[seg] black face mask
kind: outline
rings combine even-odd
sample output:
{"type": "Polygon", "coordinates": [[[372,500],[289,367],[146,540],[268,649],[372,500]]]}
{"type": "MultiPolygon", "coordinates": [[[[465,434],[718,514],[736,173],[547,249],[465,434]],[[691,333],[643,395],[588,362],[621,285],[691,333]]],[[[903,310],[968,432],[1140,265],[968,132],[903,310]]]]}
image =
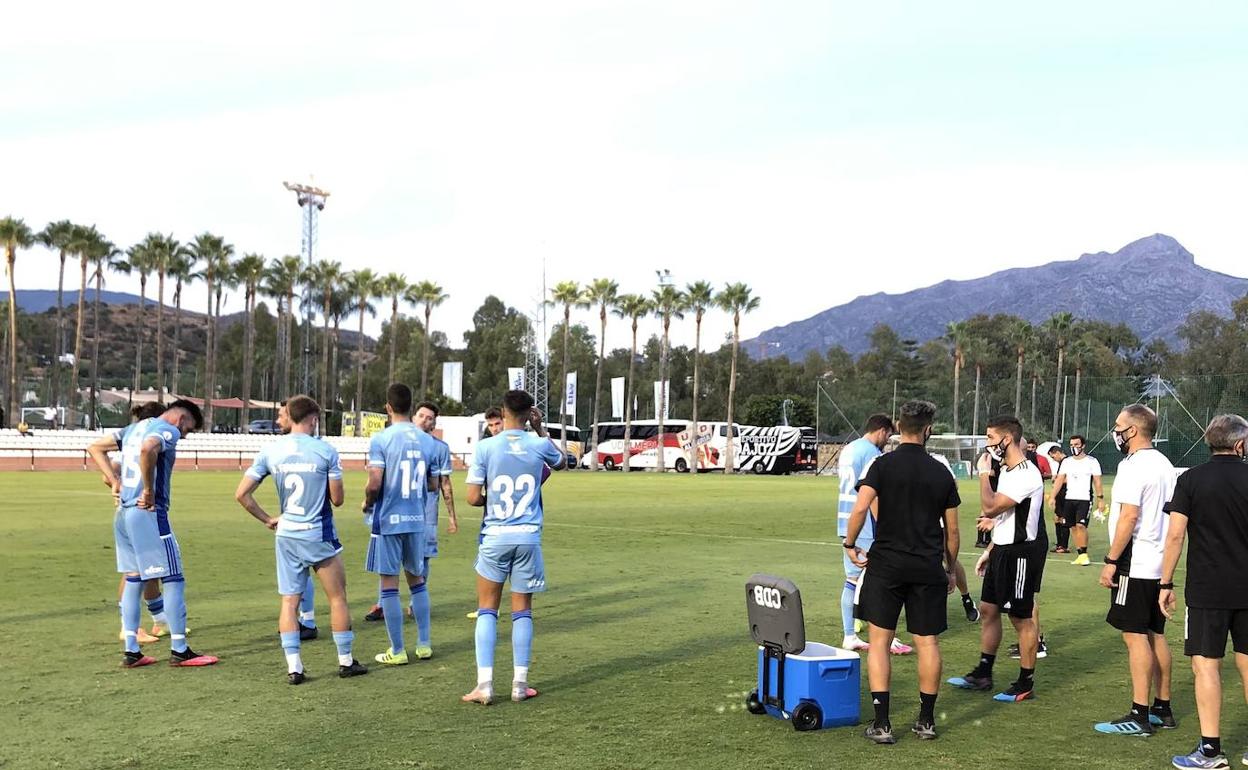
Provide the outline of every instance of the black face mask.
{"type": "Polygon", "coordinates": [[[1122,431],[1113,431],[1113,438],[1116,448],[1124,455],[1129,454],[1129,439],[1126,433],[1134,428],[1134,426],[1130,426],[1122,431]]]}

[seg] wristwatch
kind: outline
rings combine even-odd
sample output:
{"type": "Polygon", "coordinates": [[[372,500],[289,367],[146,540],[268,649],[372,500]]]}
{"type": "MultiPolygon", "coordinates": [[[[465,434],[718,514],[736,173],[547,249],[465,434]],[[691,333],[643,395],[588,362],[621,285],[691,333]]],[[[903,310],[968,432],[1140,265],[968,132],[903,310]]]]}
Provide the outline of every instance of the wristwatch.
{"type": "Polygon", "coordinates": [[[847,549],[856,549],[856,545],[850,542],[847,541],[843,543],[843,547],[847,549]]]}
{"type": "Polygon", "coordinates": [[[1106,565],[1113,565],[1118,566],[1118,559],[1111,559],[1107,554],[1103,560],[1106,565]]]}

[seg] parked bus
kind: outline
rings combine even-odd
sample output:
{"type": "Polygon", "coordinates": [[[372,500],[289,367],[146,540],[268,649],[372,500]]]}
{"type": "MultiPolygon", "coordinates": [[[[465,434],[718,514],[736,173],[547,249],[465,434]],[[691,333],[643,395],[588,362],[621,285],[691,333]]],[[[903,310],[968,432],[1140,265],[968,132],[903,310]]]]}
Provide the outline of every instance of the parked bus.
{"type": "MultiPolygon", "coordinates": [[[[585,451],[584,437],[580,428],[573,425],[566,426],[567,436],[568,468],[574,468],[578,467],[585,451]]],[[[550,439],[558,446],[562,448],[562,439],[565,426],[560,424],[546,422],[544,426],[550,439]]]]}
{"type": "MultiPolygon", "coordinates": [[[[787,474],[796,471],[814,470],[817,465],[817,441],[813,429],[787,426],[759,427],[759,426],[733,425],[734,461],[736,470],[762,474],[787,474]]],[[[710,435],[706,451],[701,453],[708,461],[707,469],[723,470],[729,433],[727,422],[708,423],[710,435]]]]}
{"type": "MultiPolygon", "coordinates": [[[[629,464],[631,469],[644,469],[657,468],[660,448],[662,448],[665,467],[680,472],[689,472],[690,424],[689,420],[675,419],[663,420],[663,434],[659,434],[659,420],[636,420],[631,423],[628,446],[625,446],[625,422],[600,422],[598,426],[597,457],[599,466],[607,470],[623,468],[626,451],[630,458],[629,464]]],[[[588,459],[581,463],[588,468],[588,459]]]]}

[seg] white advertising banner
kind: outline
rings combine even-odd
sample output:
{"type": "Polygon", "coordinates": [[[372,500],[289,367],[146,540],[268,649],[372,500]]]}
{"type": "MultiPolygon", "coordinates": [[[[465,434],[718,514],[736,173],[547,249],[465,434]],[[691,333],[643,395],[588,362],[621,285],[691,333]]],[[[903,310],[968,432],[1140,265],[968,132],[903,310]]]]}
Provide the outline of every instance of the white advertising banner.
{"type": "Polygon", "coordinates": [[[463,366],[463,362],[445,362],[443,365],[443,378],[442,391],[445,396],[457,402],[462,402],[462,388],[463,366]]]}
{"type": "Polygon", "coordinates": [[[670,381],[654,381],[655,416],[654,419],[660,419],[659,411],[661,402],[663,411],[661,419],[668,419],[670,414],[670,381]]]}
{"type": "Polygon", "coordinates": [[[508,367],[508,386],[509,390],[525,390],[525,369],[522,367],[508,367]]]}
{"type": "Polygon", "coordinates": [[[575,424],[577,396],[577,372],[569,372],[566,376],[565,387],[564,412],[567,417],[567,424],[575,424]]]}
{"type": "Polygon", "coordinates": [[[611,416],[622,420],[625,416],[625,377],[615,377],[611,379],[611,416]]]}

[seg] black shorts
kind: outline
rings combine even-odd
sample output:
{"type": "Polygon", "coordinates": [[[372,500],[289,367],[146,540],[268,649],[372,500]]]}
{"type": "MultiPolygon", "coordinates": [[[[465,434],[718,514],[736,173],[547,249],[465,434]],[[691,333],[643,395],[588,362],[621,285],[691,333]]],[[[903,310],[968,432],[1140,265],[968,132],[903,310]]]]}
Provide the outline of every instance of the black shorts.
{"type": "Polygon", "coordinates": [[[1042,580],[1047,559],[1049,544],[1047,537],[1034,541],[1034,558],[1031,564],[1035,571],[1033,594],[1038,595],[1041,591],[1042,580]]]}
{"type": "Polygon", "coordinates": [[[1188,607],[1186,611],[1184,623],[1184,654],[1188,656],[1199,656],[1209,658],[1222,658],[1225,654],[1228,631],[1231,638],[1234,651],[1240,654],[1248,654],[1248,609],[1228,609],[1194,608],[1188,607]]]}
{"type": "Polygon", "coordinates": [[[1087,527],[1089,523],[1090,509],[1090,501],[1082,500],[1066,500],[1063,505],[1061,511],[1061,516],[1065,521],[1065,526],[1072,526],[1079,525],[1087,527]]]}
{"type": "Polygon", "coordinates": [[[1118,587],[1110,589],[1110,608],[1105,621],[1122,632],[1143,634],[1148,633],[1164,634],[1165,620],[1158,602],[1160,579],[1129,578],[1126,574],[1117,574],[1118,587]]]}
{"type": "Polygon", "coordinates": [[[983,581],[981,599],[984,603],[996,605],[1003,611],[1013,617],[1028,618],[1032,616],[1034,608],[1034,600],[1043,572],[1044,556],[1034,541],[1029,543],[992,547],[983,581]]]}
{"type": "Polygon", "coordinates": [[[919,583],[904,581],[883,570],[873,570],[868,567],[858,581],[855,611],[855,617],[881,628],[895,630],[903,605],[906,613],[906,629],[912,636],[935,636],[947,630],[947,584],[919,583]]]}

